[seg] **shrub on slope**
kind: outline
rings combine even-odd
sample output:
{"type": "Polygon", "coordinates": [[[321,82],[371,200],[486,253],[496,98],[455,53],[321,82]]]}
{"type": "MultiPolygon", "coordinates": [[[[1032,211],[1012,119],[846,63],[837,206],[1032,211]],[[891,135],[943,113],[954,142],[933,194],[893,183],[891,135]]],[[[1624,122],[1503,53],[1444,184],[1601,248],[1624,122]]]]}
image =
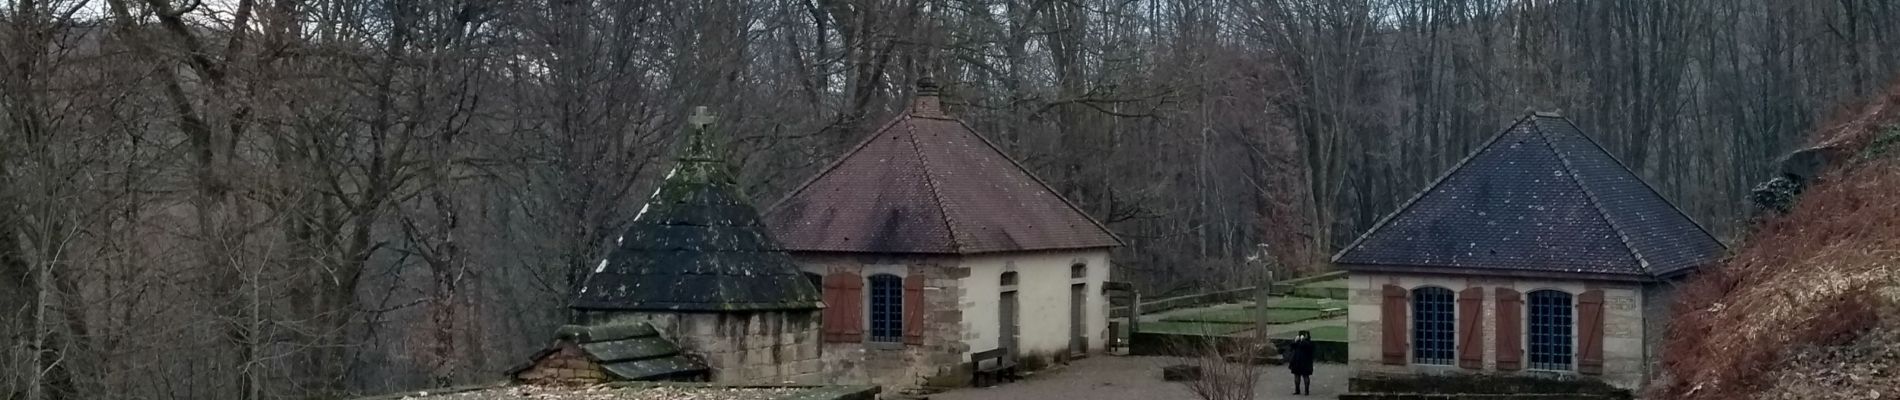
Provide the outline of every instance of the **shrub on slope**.
{"type": "Polygon", "coordinates": [[[1896,354],[1897,343],[1866,339],[1900,333],[1900,311],[1892,307],[1900,293],[1900,149],[1889,146],[1900,141],[1900,90],[1899,86],[1815,134],[1815,145],[1827,154],[1833,165],[1800,197],[1786,215],[1765,217],[1732,258],[1697,275],[1683,287],[1663,350],[1663,369],[1669,378],[1652,388],[1654,397],[1674,399],[1777,398],[1799,394],[1803,398],[1847,398],[1900,396],[1900,388],[1881,389],[1892,377],[1851,378],[1852,371],[1875,370],[1893,373],[1886,367],[1871,368],[1858,353],[1896,354]],[[1823,384],[1802,381],[1803,377],[1835,377],[1823,384]],[[1801,393],[1828,388],[1834,393],[1801,393]],[[1876,347],[1849,351],[1859,345],[1876,347]]]}

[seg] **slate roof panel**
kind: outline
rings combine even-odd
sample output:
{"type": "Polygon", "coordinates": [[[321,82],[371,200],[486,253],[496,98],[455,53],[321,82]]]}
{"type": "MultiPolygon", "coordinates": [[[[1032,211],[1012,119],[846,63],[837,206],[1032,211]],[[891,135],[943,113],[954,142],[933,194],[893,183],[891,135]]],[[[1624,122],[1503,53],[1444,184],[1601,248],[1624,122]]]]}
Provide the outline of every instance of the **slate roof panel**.
{"type": "Polygon", "coordinates": [[[1661,275],[1713,261],[1726,249],[1562,117],[1530,116],[1505,130],[1337,255],[1334,262],[1348,266],[1387,266],[1440,269],[1454,272],[1513,271],[1550,272],[1643,277],[1661,275]]]}
{"type": "Polygon", "coordinates": [[[1578,129],[1569,120],[1559,117],[1538,116],[1535,123],[1541,130],[1552,133],[1548,137],[1553,147],[1565,156],[1584,188],[1589,191],[1609,222],[1618,228],[1635,255],[1644,261],[1648,273],[1666,275],[1706,263],[1722,256],[1727,250],[1721,243],[1578,129]]]}
{"type": "Polygon", "coordinates": [[[876,133],[816,179],[767,212],[765,221],[787,250],[893,253],[957,253],[941,204],[932,191],[923,162],[909,138],[909,125],[900,122],[876,133]]]}
{"type": "Polygon", "coordinates": [[[767,233],[756,211],[738,195],[735,183],[722,161],[713,156],[702,130],[692,136],[676,168],[670,172],[617,242],[614,250],[587,274],[570,307],[591,310],[717,311],[746,311],[788,309],[817,309],[820,304],[818,289],[803,277],[787,253],[767,233]]]}
{"type": "Polygon", "coordinates": [[[580,345],[589,355],[604,363],[610,363],[646,359],[678,354],[680,350],[675,344],[658,336],[645,337],[608,341],[584,343],[580,345]]]}
{"type": "Polygon", "coordinates": [[[629,380],[664,380],[707,373],[708,369],[703,363],[684,356],[671,356],[671,357],[614,363],[603,363],[602,367],[612,374],[622,379],[629,380]]]}
{"type": "Polygon", "coordinates": [[[911,109],[884,126],[822,173],[766,212],[766,223],[789,251],[949,254],[968,254],[1015,251],[1114,247],[1122,244],[1114,235],[965,124],[934,111],[935,97],[919,97],[911,109]]]}

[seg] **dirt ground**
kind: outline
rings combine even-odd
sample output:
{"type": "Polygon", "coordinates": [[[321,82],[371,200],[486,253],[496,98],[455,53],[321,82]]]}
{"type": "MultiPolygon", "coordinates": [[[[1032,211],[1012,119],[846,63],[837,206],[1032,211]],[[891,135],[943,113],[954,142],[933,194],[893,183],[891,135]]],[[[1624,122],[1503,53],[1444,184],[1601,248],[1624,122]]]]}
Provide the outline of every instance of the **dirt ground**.
{"type": "MultiPolygon", "coordinates": [[[[931,400],[1012,400],[1016,399],[1101,400],[1196,399],[1182,384],[1161,380],[1161,366],[1171,364],[1172,357],[1156,357],[1094,356],[1074,363],[1064,368],[1042,372],[1025,380],[984,388],[968,388],[930,395],[931,400]]],[[[1256,399],[1331,399],[1344,392],[1349,370],[1342,364],[1317,364],[1312,381],[1313,396],[1292,396],[1291,374],[1282,366],[1263,366],[1263,381],[1257,390],[1256,399]]]]}

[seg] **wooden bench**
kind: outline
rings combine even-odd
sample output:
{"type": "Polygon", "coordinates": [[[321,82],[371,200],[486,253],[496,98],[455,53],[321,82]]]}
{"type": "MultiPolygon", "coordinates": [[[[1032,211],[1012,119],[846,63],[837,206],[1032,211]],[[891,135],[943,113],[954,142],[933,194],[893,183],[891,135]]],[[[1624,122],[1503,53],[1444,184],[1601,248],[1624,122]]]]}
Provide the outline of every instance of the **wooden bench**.
{"type": "Polygon", "coordinates": [[[1006,382],[1015,380],[1017,371],[1016,361],[1004,347],[975,353],[971,357],[973,376],[973,385],[980,387],[992,385],[999,380],[1006,382]]]}

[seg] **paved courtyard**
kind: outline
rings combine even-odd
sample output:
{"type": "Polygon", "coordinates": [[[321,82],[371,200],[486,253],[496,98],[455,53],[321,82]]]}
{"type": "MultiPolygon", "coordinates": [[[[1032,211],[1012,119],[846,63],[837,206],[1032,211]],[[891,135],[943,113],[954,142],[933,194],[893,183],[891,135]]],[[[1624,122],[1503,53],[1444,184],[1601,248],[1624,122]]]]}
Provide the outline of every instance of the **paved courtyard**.
{"type": "MultiPolygon", "coordinates": [[[[930,395],[931,400],[1045,399],[1060,400],[1107,400],[1196,399],[1181,383],[1162,381],[1160,370],[1162,366],[1172,364],[1172,357],[1124,357],[1099,355],[1078,361],[1064,368],[1041,372],[1025,380],[984,388],[968,388],[930,395]]],[[[1262,382],[1257,391],[1256,399],[1297,399],[1306,398],[1331,399],[1345,391],[1348,369],[1342,364],[1316,364],[1312,385],[1314,396],[1292,396],[1291,374],[1282,366],[1263,366],[1262,382]]]]}

